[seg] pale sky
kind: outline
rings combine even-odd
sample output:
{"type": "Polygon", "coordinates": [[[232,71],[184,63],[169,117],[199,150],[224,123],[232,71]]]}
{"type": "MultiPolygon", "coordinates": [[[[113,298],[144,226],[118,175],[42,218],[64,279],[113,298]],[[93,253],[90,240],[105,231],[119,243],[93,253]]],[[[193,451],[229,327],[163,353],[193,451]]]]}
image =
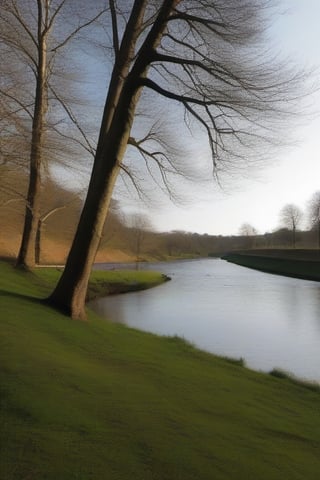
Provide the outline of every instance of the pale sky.
{"type": "MultiPolygon", "coordinates": [[[[159,230],[184,230],[202,233],[227,235],[237,234],[242,223],[250,223],[261,233],[271,231],[279,226],[279,212],[286,203],[293,203],[305,210],[308,201],[314,192],[320,189],[320,94],[316,94],[312,100],[313,105],[317,107],[318,113],[314,118],[304,120],[305,125],[295,129],[296,145],[278,153],[275,157],[272,165],[259,171],[253,178],[243,179],[235,177],[232,186],[227,185],[221,190],[218,186],[213,184],[204,191],[203,186],[196,188],[184,206],[176,207],[173,203],[152,212],[153,225],[159,230]]],[[[285,57],[289,56],[296,62],[302,66],[319,68],[320,78],[320,0],[281,0],[280,4],[287,13],[278,17],[272,31],[278,48],[285,57]]]]}

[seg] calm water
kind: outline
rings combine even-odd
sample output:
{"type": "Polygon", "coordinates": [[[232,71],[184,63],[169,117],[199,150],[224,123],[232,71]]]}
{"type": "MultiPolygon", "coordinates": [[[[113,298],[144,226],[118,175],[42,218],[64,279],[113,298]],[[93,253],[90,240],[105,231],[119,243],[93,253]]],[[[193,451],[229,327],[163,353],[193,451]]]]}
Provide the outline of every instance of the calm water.
{"type": "Polygon", "coordinates": [[[206,259],[149,265],[142,267],[164,272],[172,278],[171,282],[147,291],[109,297],[92,302],[91,307],[103,316],[139,329],[161,334],[182,336],[199,347],[211,352],[237,358],[243,357],[249,367],[267,372],[276,366],[302,377],[320,382],[320,283],[289,278],[263,273],[238,266],[216,259],[206,259]]]}

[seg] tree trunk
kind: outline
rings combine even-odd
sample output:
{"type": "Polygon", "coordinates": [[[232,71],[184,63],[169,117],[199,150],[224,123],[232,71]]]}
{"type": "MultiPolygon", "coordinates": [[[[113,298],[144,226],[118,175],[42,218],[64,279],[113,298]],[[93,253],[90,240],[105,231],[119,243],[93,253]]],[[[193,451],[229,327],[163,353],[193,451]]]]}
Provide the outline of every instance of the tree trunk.
{"type": "Polygon", "coordinates": [[[39,219],[40,201],[41,177],[39,167],[32,167],[30,171],[30,176],[26,208],[25,213],[24,227],[21,244],[16,263],[16,267],[30,268],[34,267],[36,263],[35,254],[35,250],[37,231],[39,219]]]}
{"type": "Polygon", "coordinates": [[[38,266],[40,264],[41,254],[41,243],[42,231],[43,223],[41,219],[39,219],[37,228],[36,232],[35,245],[35,261],[38,266]]]}
{"type": "Polygon", "coordinates": [[[86,293],[91,270],[102,236],[103,228],[109,207],[114,186],[126,150],[134,115],[134,111],[141,91],[136,89],[135,95],[132,91],[133,86],[127,85],[119,103],[119,107],[111,127],[106,137],[101,139],[98,145],[94,166],[85,203],[74,239],[66,264],[64,271],[52,295],[47,299],[48,303],[58,308],[75,319],[86,320],[85,305],[86,293]]]}
{"type": "Polygon", "coordinates": [[[142,90],[142,79],[146,76],[153,51],[160,41],[166,25],[166,20],[169,14],[179,0],[165,0],[154,24],[132,65],[135,54],[136,43],[142,28],[147,0],[135,0],[130,17],[124,34],[119,52],[117,53],[102,121],[96,154],[86,200],[64,271],[54,291],[46,301],[51,305],[63,311],[75,319],[86,320],[85,299],[91,270],[100,241],[114,186],[127,146],[134,118],[136,107],[142,90]]]}
{"type": "Polygon", "coordinates": [[[30,171],[24,227],[20,249],[17,259],[16,266],[20,267],[29,268],[34,267],[36,262],[35,257],[36,234],[40,215],[41,166],[46,113],[47,111],[47,47],[46,43],[47,39],[47,32],[42,34],[43,15],[41,2],[39,0],[38,5],[38,61],[36,75],[36,88],[34,112],[32,127],[32,133],[30,159],[30,171]]]}
{"type": "Polygon", "coordinates": [[[112,191],[112,187],[116,179],[119,167],[115,166],[109,171],[108,180],[104,181],[97,174],[93,177],[91,183],[92,187],[88,193],[87,200],[80,219],[78,227],[67,261],[64,271],[54,291],[47,302],[57,307],[73,318],[84,320],[86,319],[85,306],[86,293],[92,264],[93,264],[100,241],[107,211],[110,203],[112,191]],[[96,210],[92,210],[92,205],[96,205],[98,202],[99,206],[96,210]]]}

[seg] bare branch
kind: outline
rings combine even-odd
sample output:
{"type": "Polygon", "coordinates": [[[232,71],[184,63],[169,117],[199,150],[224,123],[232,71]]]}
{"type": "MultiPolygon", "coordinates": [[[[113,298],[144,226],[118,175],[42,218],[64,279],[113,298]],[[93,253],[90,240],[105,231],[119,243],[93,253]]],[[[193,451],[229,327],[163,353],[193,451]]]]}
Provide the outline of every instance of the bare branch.
{"type": "Polygon", "coordinates": [[[80,25],[74,30],[61,42],[53,48],[50,50],[53,52],[58,52],[56,51],[62,48],[73,38],[82,30],[91,25],[101,17],[101,16],[108,10],[104,9],[103,10],[86,22],[80,25]]]}
{"type": "Polygon", "coordinates": [[[143,78],[138,81],[140,85],[151,89],[163,96],[170,99],[175,100],[184,104],[187,103],[192,103],[204,106],[216,104],[214,101],[210,100],[203,99],[203,100],[195,98],[182,95],[176,94],[165,89],[161,87],[153,81],[147,78],[143,78]]]}
{"type": "MultiPolygon", "coordinates": [[[[45,33],[49,32],[52,28],[57,16],[58,15],[65,4],[66,0],[62,0],[52,15],[50,21],[47,17],[46,24],[45,33]]],[[[47,16],[49,15],[49,11],[48,9],[46,10],[47,16]]]]}
{"type": "Polygon", "coordinates": [[[37,47],[37,40],[28,25],[23,18],[15,2],[12,2],[12,4],[13,10],[12,10],[8,8],[6,9],[17,21],[30,38],[35,47],[37,47]]]}
{"type": "MultiPolygon", "coordinates": [[[[44,223],[47,219],[48,218],[56,212],[66,208],[67,206],[68,205],[65,205],[57,207],[51,209],[40,217],[40,219],[39,219],[41,223],[44,223]]],[[[71,203],[70,201],[69,203],[71,203]]]]}
{"type": "Polygon", "coordinates": [[[133,174],[127,166],[123,164],[120,165],[120,170],[125,173],[125,174],[129,179],[133,186],[139,198],[141,199],[143,198],[141,188],[140,188],[138,183],[133,174]]]}
{"type": "Polygon", "coordinates": [[[70,106],[68,106],[64,100],[62,98],[55,90],[52,86],[49,86],[50,89],[55,98],[60,104],[66,113],[67,113],[68,117],[72,122],[80,133],[85,142],[84,145],[89,153],[94,156],[95,152],[94,148],[91,144],[84,130],[80,125],[76,117],[73,113],[70,106]]]}

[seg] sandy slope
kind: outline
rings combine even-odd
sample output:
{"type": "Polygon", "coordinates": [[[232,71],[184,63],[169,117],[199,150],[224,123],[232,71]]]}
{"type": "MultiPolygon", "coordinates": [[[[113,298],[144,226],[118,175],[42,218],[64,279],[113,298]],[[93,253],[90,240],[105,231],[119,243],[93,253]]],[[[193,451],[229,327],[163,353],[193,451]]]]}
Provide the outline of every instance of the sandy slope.
{"type": "MultiPolygon", "coordinates": [[[[69,246],[66,242],[51,240],[53,239],[45,239],[43,243],[41,258],[41,263],[46,264],[64,264],[68,253],[69,246]]],[[[15,232],[8,232],[0,236],[0,256],[14,258],[16,257],[19,249],[21,239],[19,234],[15,232]]],[[[120,250],[114,249],[104,249],[103,251],[99,251],[95,260],[100,263],[105,262],[129,262],[134,261],[133,257],[120,250]]]]}

